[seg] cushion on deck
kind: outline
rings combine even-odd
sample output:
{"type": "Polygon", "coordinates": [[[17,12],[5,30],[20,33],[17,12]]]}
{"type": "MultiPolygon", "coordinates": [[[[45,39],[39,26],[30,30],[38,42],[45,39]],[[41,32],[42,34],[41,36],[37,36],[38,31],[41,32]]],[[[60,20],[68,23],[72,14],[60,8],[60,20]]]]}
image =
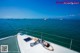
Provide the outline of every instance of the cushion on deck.
{"type": "Polygon", "coordinates": [[[23,39],[27,42],[33,39],[29,37],[27,38],[23,39]]]}

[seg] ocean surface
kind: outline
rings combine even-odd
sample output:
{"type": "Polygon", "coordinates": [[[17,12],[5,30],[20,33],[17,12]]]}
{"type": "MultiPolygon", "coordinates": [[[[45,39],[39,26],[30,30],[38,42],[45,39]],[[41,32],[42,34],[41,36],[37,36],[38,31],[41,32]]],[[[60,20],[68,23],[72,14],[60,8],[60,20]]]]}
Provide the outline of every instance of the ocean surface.
{"type": "Polygon", "coordinates": [[[19,32],[23,31],[29,34],[32,34],[33,36],[40,37],[40,35],[43,35],[43,39],[56,43],[69,48],[72,40],[72,44],[71,49],[75,50],[80,51],[80,20],[67,20],[69,19],[65,20],[53,19],[46,19],[48,20],[40,19],[0,19],[0,38],[1,38],[13,35],[17,34],[19,32]]]}

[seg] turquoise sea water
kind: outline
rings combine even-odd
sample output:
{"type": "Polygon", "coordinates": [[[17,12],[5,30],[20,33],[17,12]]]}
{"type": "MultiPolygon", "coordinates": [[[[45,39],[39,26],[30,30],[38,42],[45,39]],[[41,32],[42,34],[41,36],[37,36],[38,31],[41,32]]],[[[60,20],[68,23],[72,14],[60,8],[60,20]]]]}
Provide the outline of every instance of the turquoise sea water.
{"type": "Polygon", "coordinates": [[[71,47],[72,47],[72,49],[79,51],[80,51],[80,41],[79,43],[80,39],[80,20],[65,20],[51,19],[44,20],[42,19],[0,19],[0,38],[1,38],[9,36],[14,35],[21,31],[24,31],[31,35],[38,37],[40,37],[41,34],[43,34],[43,39],[56,43],[69,48],[70,46],[70,45],[72,39],[72,43],[73,43],[71,47]]]}

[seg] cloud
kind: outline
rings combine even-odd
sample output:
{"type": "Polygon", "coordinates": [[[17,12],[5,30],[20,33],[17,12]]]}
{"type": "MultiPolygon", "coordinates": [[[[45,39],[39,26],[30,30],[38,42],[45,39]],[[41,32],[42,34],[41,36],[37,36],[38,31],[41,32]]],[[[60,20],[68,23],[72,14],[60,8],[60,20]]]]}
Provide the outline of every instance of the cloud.
{"type": "Polygon", "coordinates": [[[68,15],[71,16],[77,16],[73,14],[70,14],[72,15],[68,15]]]}
{"type": "Polygon", "coordinates": [[[17,19],[27,18],[31,19],[38,18],[57,18],[55,19],[59,18],[58,19],[64,18],[63,19],[77,16],[80,16],[80,14],[76,15],[75,14],[65,15],[50,15],[42,14],[38,12],[36,12],[32,10],[20,8],[10,7],[6,8],[5,6],[5,8],[1,8],[0,11],[0,18],[19,18],[17,19]]]}

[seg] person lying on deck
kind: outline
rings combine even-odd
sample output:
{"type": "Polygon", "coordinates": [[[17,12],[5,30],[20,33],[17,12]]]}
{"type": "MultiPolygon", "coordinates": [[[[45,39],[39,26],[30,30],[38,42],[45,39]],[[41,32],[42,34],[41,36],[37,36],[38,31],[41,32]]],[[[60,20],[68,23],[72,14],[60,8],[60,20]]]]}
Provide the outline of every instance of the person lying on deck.
{"type": "Polygon", "coordinates": [[[43,42],[42,44],[45,49],[52,51],[54,51],[53,47],[48,43],[44,41],[43,42]]]}
{"type": "Polygon", "coordinates": [[[45,41],[41,39],[35,38],[31,39],[34,40],[34,43],[30,43],[31,48],[32,47],[40,43],[45,49],[52,51],[54,51],[53,47],[48,43],[45,41]]]}

